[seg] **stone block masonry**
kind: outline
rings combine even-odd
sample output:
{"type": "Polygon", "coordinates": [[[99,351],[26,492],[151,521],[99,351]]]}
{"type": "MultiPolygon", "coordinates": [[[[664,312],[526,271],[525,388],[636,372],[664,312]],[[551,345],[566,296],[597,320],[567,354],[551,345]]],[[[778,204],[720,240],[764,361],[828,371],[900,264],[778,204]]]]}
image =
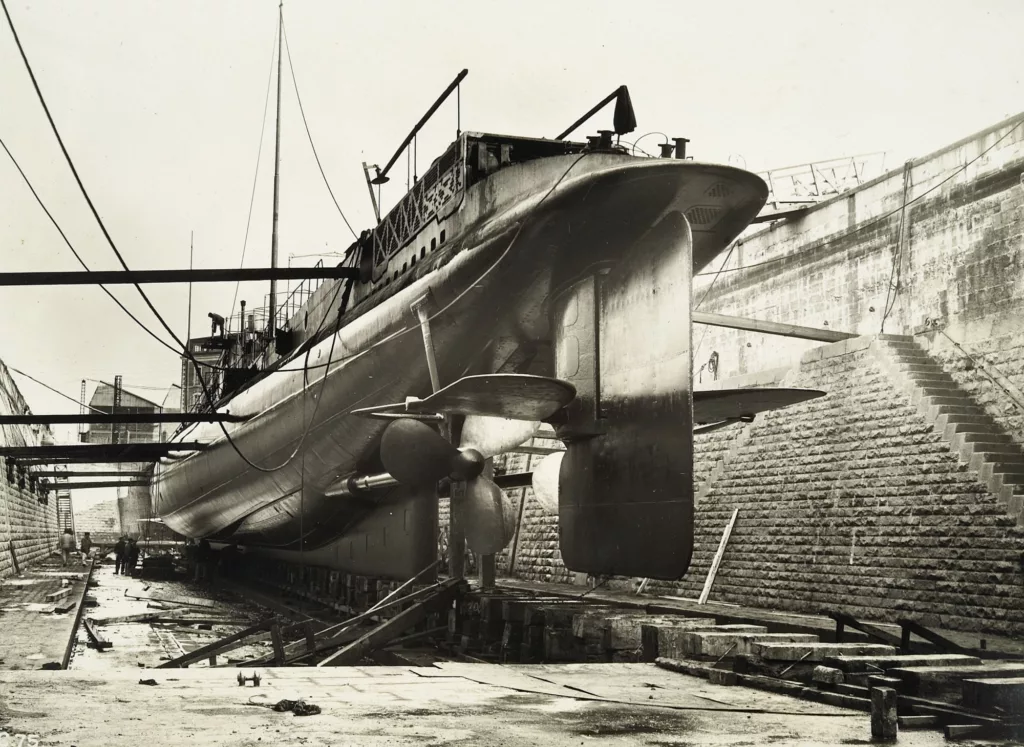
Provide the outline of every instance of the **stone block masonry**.
{"type": "MultiPolygon", "coordinates": [[[[976,343],[991,319],[1003,319],[1005,328],[1024,329],[1024,289],[1021,285],[1024,224],[1024,116],[1018,116],[892,171],[856,189],[830,199],[797,218],[775,222],[738,240],[728,265],[715,282],[699,310],[864,334],[909,333],[930,322],[946,325],[975,324],[970,337],[976,343]],[[882,329],[887,303],[892,307],[882,329]],[[899,285],[894,300],[890,285],[899,285]]],[[[694,355],[695,368],[717,352],[717,370],[726,378],[794,363],[816,343],[695,324],[694,339],[701,343],[694,355]]],[[[716,263],[695,280],[695,292],[702,296],[718,267],[716,263]]]]}
{"type": "MultiPolygon", "coordinates": [[[[0,578],[14,575],[16,567],[21,570],[40,561],[57,549],[58,535],[56,497],[51,493],[47,503],[41,502],[41,494],[31,492],[27,481],[21,487],[17,474],[10,480],[5,459],[0,458],[0,578]]],[[[0,444],[17,446],[30,446],[53,441],[49,431],[41,427],[2,425],[0,429],[0,444]]],[[[9,414],[31,412],[6,366],[0,363],[0,413],[9,414]]]]}
{"type": "Polygon", "coordinates": [[[892,621],[905,616],[943,627],[1019,634],[1024,628],[1024,580],[1020,560],[1024,536],[1001,503],[956,456],[865,347],[851,352],[847,342],[817,350],[802,366],[793,384],[829,391],[825,398],[775,412],[754,424],[739,457],[717,481],[697,515],[694,561],[680,588],[685,595],[698,595],[722,529],[735,507],[741,510],[715,584],[713,599],[805,612],[834,608],[865,619],[892,621]]]}

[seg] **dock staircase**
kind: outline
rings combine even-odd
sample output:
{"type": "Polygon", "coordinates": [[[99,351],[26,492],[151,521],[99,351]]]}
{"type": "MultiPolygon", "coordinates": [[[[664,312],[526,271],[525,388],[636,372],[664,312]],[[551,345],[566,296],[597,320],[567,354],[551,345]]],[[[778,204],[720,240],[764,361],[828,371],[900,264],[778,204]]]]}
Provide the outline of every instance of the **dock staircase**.
{"type": "Polygon", "coordinates": [[[1024,452],[986,411],[958,386],[951,376],[909,336],[884,334],[877,337],[872,348],[895,383],[908,393],[920,412],[958,455],[961,461],[978,474],[979,481],[1006,506],[1008,514],[1024,525],[1021,508],[1024,503],[1024,452]]]}

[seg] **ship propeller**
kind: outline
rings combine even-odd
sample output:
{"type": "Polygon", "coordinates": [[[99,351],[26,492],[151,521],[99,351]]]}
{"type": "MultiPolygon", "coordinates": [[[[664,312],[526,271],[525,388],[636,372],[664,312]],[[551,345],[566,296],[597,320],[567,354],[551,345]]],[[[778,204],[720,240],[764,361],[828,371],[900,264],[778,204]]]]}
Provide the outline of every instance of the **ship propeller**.
{"type": "Polygon", "coordinates": [[[429,425],[413,419],[397,419],[385,429],[381,443],[381,457],[384,467],[398,482],[410,485],[425,486],[445,478],[465,483],[465,524],[467,545],[473,552],[483,555],[494,554],[508,545],[515,531],[516,510],[497,484],[483,475],[486,459],[513,449],[530,439],[539,426],[539,422],[515,420],[486,416],[470,415],[465,417],[459,447],[454,446],[429,425]]]}

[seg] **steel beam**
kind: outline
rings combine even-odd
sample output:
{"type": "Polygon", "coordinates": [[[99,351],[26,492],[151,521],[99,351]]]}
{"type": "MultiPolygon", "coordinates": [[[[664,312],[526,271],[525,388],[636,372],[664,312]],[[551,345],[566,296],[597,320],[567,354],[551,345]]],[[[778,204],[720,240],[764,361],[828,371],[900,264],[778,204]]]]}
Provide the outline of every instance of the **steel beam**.
{"type": "Polygon", "coordinates": [[[33,460],[40,464],[40,460],[97,462],[114,461],[150,461],[173,452],[204,450],[206,444],[199,442],[159,442],[153,443],[118,444],[86,444],[31,446],[0,446],[0,456],[17,460],[33,460]]]}
{"type": "Polygon", "coordinates": [[[0,424],[19,425],[52,424],[75,424],[79,423],[96,424],[144,424],[210,422],[230,422],[234,423],[245,422],[248,418],[244,416],[221,413],[154,413],[150,414],[132,413],[101,413],[88,412],[83,414],[52,414],[0,415],[0,424]]]}
{"type": "Polygon", "coordinates": [[[55,471],[34,471],[30,473],[37,477],[55,478],[74,477],[128,477],[133,478],[148,477],[150,472],[128,471],[118,471],[114,470],[108,471],[55,471]]]}
{"type": "Polygon", "coordinates": [[[64,490],[105,488],[118,487],[149,486],[149,481],[95,481],[97,482],[64,483],[57,486],[50,484],[46,486],[46,489],[51,490],[57,489],[64,490]]]}
{"type": "Polygon", "coordinates": [[[0,286],[96,285],[180,283],[241,282],[276,280],[334,279],[349,279],[358,278],[359,268],[338,267],[289,268],[238,268],[183,270],[150,270],[70,272],[51,271],[37,272],[0,272],[0,286]]]}
{"type": "Polygon", "coordinates": [[[857,334],[803,326],[758,320],[712,313],[693,311],[692,316],[692,322],[703,324],[783,336],[833,343],[857,337],[857,334]]]}

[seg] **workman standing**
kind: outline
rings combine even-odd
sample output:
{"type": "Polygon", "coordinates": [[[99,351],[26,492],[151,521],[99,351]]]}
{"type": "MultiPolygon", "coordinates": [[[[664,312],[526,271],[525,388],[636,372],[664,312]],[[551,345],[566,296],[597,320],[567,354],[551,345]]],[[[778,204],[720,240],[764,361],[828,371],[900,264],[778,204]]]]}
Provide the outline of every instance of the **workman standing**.
{"type": "Polygon", "coordinates": [[[90,557],[93,544],[89,531],[84,533],[80,546],[82,561],[83,565],[87,564],[90,557]]]}
{"type": "Polygon", "coordinates": [[[121,574],[125,566],[125,554],[127,547],[126,539],[123,534],[118,540],[114,547],[115,555],[115,575],[121,574]]]}
{"type": "Polygon", "coordinates": [[[60,541],[60,548],[62,556],[62,565],[66,567],[69,563],[71,551],[72,553],[75,548],[75,540],[73,532],[69,529],[65,529],[60,541]]]}
{"type": "Polygon", "coordinates": [[[125,563],[126,569],[126,575],[131,575],[135,568],[139,557],[139,549],[137,542],[134,538],[130,538],[126,550],[126,558],[125,563]]]}

